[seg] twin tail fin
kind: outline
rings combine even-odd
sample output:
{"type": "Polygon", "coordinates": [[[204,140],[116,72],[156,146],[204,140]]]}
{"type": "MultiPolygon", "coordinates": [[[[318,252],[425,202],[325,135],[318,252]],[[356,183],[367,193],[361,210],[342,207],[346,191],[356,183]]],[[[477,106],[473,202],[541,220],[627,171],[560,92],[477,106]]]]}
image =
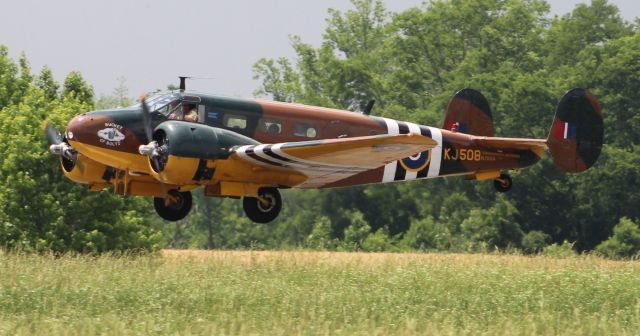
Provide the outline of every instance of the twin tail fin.
{"type": "MultiPolygon", "coordinates": [[[[584,89],[574,88],[566,93],[560,100],[556,108],[555,114],[550,131],[545,143],[552,157],[554,164],[560,169],[566,172],[575,173],[584,171],[593,165],[597,160],[602,149],[604,132],[603,119],[599,103],[591,93],[584,89]]],[[[480,136],[494,137],[494,129],[492,113],[486,98],[478,91],[467,88],[457,92],[449,102],[443,128],[448,130],[480,136]]],[[[484,139],[488,141],[492,139],[484,139]]]]}
{"type": "Polygon", "coordinates": [[[604,133],[603,119],[600,105],[594,96],[585,89],[576,88],[567,92],[558,103],[550,131],[546,142],[555,165],[563,171],[574,173],[581,172],[592,166],[597,160],[602,149],[604,133]]]}

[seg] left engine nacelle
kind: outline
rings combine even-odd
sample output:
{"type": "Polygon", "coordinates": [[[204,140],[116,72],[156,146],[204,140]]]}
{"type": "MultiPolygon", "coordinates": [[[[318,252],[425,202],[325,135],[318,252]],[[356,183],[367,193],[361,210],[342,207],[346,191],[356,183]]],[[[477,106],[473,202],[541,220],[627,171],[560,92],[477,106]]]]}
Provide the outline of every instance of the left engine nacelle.
{"type": "Polygon", "coordinates": [[[75,162],[66,158],[61,155],[61,164],[64,174],[71,180],[78,183],[87,184],[102,183],[109,182],[104,179],[109,166],[102,164],[90,159],[84,155],[78,154],[75,162]]]}

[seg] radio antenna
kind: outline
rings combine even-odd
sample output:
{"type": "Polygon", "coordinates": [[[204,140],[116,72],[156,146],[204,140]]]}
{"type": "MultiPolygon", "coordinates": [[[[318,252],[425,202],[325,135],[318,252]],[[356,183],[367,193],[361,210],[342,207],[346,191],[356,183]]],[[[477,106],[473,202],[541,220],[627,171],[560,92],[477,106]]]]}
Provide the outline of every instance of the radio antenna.
{"type": "Polygon", "coordinates": [[[184,76],[179,76],[180,83],[179,86],[179,90],[182,92],[184,92],[186,88],[186,83],[185,85],[186,79],[190,78],[192,77],[184,76]]]}

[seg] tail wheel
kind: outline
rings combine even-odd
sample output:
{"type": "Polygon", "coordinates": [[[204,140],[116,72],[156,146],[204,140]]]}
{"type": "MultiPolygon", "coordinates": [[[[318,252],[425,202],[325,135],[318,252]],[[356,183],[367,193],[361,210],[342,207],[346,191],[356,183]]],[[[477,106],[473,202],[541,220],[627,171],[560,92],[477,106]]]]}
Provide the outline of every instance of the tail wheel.
{"type": "Polygon", "coordinates": [[[499,177],[494,180],[494,186],[498,192],[505,192],[509,191],[512,187],[512,181],[511,177],[507,174],[506,173],[502,173],[499,177]]]}
{"type": "Polygon", "coordinates": [[[258,192],[258,197],[243,197],[243,208],[248,218],[257,223],[267,223],[273,221],[278,216],[282,206],[282,201],[278,189],[274,188],[261,188],[258,192]]]}
{"type": "Polygon", "coordinates": [[[165,198],[154,197],[154,207],[159,216],[168,221],[177,221],[186,217],[190,211],[192,206],[192,196],[190,192],[180,192],[176,190],[170,190],[165,198]]]}

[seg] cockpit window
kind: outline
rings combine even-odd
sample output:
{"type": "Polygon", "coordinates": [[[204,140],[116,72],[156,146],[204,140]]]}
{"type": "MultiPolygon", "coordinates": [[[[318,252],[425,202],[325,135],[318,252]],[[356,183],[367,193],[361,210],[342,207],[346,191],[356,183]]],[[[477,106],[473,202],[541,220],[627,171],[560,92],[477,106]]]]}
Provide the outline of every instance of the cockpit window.
{"type": "Polygon", "coordinates": [[[178,94],[160,94],[162,95],[157,95],[150,98],[146,100],[147,104],[149,107],[150,111],[154,112],[153,111],[161,113],[164,115],[167,115],[177,108],[180,104],[180,100],[178,94]]]}

